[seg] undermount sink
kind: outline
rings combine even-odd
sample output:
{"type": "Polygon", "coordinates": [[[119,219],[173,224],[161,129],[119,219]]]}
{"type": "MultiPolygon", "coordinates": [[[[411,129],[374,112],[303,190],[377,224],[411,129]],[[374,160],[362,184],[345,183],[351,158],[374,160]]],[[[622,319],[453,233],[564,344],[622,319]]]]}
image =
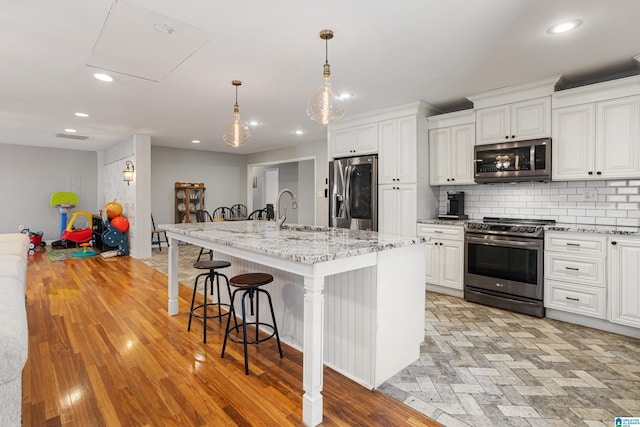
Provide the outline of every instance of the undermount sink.
{"type": "Polygon", "coordinates": [[[289,225],[286,224],[282,226],[282,230],[292,231],[309,232],[326,232],[331,230],[330,228],[326,227],[319,226],[301,225],[297,225],[295,224],[289,225]]]}

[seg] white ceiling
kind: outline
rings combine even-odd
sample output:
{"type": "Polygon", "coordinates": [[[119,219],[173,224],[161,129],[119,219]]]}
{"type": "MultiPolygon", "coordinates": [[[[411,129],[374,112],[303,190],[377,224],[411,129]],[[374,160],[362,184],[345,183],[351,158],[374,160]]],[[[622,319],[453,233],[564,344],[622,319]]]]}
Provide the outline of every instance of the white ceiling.
{"type": "Polygon", "coordinates": [[[335,35],[328,48],[334,89],[355,93],[348,102],[346,117],[421,99],[446,111],[465,102],[467,96],[502,87],[526,83],[561,74],[569,82],[638,67],[632,58],[640,53],[639,0],[331,0],[316,1],[282,0],[271,2],[260,0],[223,1],[201,0],[0,0],[0,143],[93,150],[103,149],[134,134],[151,134],[152,145],[247,154],[325,139],[326,129],[305,116],[307,98],[321,85],[325,46],[318,33],[322,28],[334,29],[335,35]],[[223,144],[222,132],[232,117],[235,94],[231,80],[243,80],[238,96],[241,119],[259,121],[247,146],[236,150],[223,144]],[[573,33],[551,36],[545,30],[552,24],[572,17],[585,22],[573,33]],[[89,138],[85,141],[55,137],[68,127],[89,138]],[[93,78],[93,73],[111,68],[115,81],[107,84],[93,78]],[[154,24],[170,24],[175,30],[171,35],[156,30],[154,24]],[[75,118],[74,112],[89,112],[90,118],[75,118]],[[292,132],[297,129],[305,130],[301,137],[292,132]],[[203,141],[198,145],[190,143],[194,138],[203,141]]]}

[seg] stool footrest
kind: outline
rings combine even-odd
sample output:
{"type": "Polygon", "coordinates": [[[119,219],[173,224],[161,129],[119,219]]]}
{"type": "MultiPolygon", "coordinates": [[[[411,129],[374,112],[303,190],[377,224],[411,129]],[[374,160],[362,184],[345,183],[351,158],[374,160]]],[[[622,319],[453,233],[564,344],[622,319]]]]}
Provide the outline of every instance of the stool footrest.
{"type": "MultiPolygon", "coordinates": [[[[261,326],[270,328],[272,332],[268,336],[251,341],[250,340],[246,340],[246,344],[258,344],[268,340],[276,335],[276,329],[271,324],[260,322],[259,323],[253,322],[247,322],[246,325],[247,327],[252,326],[261,326]]],[[[228,333],[229,334],[228,339],[233,342],[241,344],[245,342],[242,338],[235,338],[231,335],[234,331],[242,336],[242,331],[243,325],[241,324],[236,326],[229,328],[228,333]]],[[[260,330],[261,332],[266,333],[261,328],[260,330]]]]}
{"type": "MultiPolygon", "coordinates": [[[[219,303],[207,303],[206,305],[208,309],[220,306],[220,308],[227,307],[227,311],[223,313],[221,311],[217,314],[213,315],[207,314],[206,318],[208,319],[213,318],[217,318],[227,316],[230,314],[230,305],[223,303],[217,304],[219,303]]],[[[198,318],[205,318],[204,313],[200,314],[196,313],[199,311],[204,311],[205,304],[199,304],[201,305],[194,306],[191,310],[191,316],[198,318]]]]}

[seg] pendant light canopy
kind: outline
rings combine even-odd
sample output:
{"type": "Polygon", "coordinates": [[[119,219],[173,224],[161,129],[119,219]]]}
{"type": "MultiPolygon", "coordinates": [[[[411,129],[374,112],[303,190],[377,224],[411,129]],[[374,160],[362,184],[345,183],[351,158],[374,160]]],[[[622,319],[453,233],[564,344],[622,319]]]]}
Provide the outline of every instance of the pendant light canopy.
{"type": "Polygon", "coordinates": [[[236,98],[234,108],[234,118],[226,127],[223,136],[224,142],[233,147],[238,147],[246,145],[250,138],[250,131],[247,125],[240,121],[239,112],[239,108],[237,99],[238,87],[243,83],[238,80],[233,80],[231,85],[235,86],[236,98]]]}
{"type": "Polygon", "coordinates": [[[345,104],[344,99],[334,93],[330,83],[330,66],[328,62],[328,40],[333,39],[333,31],[327,29],[320,31],[320,38],[325,40],[326,57],[323,69],[324,82],[322,86],[312,95],[307,104],[307,114],[313,120],[325,125],[332,123],[342,118],[345,113],[345,104]]]}

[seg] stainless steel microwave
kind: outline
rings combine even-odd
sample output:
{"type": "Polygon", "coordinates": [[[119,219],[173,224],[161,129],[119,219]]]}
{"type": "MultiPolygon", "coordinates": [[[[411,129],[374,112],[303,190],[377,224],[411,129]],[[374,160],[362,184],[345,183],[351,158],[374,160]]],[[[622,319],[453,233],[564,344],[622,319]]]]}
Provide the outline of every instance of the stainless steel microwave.
{"type": "Polygon", "coordinates": [[[485,145],[475,145],[474,150],[474,178],[477,183],[487,183],[529,181],[551,181],[551,138],[537,139],[485,145]]]}

